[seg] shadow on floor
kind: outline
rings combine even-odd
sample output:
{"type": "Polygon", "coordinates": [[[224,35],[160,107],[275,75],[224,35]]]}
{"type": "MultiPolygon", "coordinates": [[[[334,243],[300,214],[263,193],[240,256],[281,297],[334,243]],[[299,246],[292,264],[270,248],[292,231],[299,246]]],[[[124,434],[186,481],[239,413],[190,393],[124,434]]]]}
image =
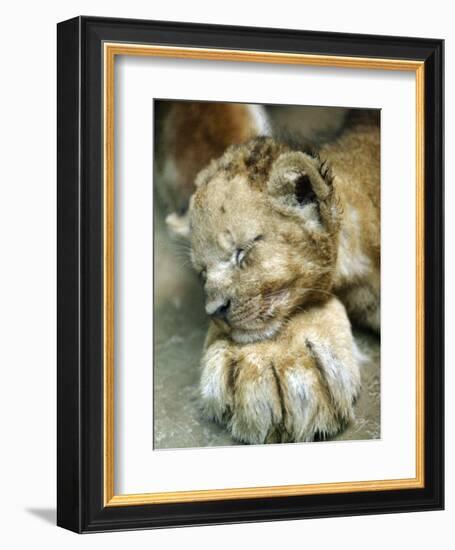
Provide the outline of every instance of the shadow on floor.
{"type": "Polygon", "coordinates": [[[56,525],[56,508],[26,508],[26,512],[34,516],[39,518],[47,523],[54,525],[56,525]]]}

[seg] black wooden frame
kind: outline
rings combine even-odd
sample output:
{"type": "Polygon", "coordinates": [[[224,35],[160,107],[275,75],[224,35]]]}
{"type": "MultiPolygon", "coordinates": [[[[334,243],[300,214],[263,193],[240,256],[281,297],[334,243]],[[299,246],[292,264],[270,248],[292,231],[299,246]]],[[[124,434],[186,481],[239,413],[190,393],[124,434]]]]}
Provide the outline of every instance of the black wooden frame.
{"type": "Polygon", "coordinates": [[[443,40],[391,37],[149,21],[78,17],[58,25],[58,332],[58,525],[77,532],[87,532],[144,528],[369,514],[442,509],[444,488],[443,343],[444,336],[443,289],[443,40]],[[425,429],[425,488],[411,489],[187,503],[104,507],[103,500],[103,235],[102,135],[103,121],[102,96],[102,44],[107,41],[152,43],[166,45],[414,60],[425,61],[425,429]]]}

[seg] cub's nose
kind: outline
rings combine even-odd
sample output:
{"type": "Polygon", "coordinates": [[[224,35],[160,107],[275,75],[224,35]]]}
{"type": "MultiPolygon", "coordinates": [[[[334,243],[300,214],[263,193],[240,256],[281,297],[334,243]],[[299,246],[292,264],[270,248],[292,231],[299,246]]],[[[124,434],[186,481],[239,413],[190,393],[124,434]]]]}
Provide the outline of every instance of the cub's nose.
{"type": "Polygon", "coordinates": [[[228,299],[221,303],[211,303],[206,305],[206,311],[209,316],[215,319],[221,319],[225,320],[227,316],[230,306],[232,300],[228,299]]]}

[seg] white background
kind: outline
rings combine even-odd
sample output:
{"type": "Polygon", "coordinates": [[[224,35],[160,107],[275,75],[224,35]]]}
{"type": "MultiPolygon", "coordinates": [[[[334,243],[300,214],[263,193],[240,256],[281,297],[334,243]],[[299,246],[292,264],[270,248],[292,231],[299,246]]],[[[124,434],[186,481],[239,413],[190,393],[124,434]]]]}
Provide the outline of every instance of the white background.
{"type": "Polygon", "coordinates": [[[415,119],[415,75],[408,72],[360,70],[254,64],[124,57],[116,62],[116,338],[116,469],[116,494],[331,482],[415,478],[415,119]],[[153,197],[151,153],[153,149],[153,97],[173,97],[177,92],[181,99],[231,100],[235,101],[381,108],[381,269],[381,360],[381,439],[360,442],[342,441],[322,443],[262,446],[237,446],[220,449],[153,450],[152,426],[153,350],[153,290],[152,211],[153,197]],[[270,468],[271,464],[286,464],[285,468],[270,468]]]}
{"type": "MultiPolygon", "coordinates": [[[[129,545],[136,548],[230,548],[234,545],[274,548],[286,545],[324,548],[380,549],[402,545],[412,549],[450,548],[453,544],[455,490],[453,468],[447,471],[447,511],[443,512],[348,518],[113,534],[78,537],[53,526],[55,503],[55,193],[55,23],[78,14],[164,19],[337,31],[438,37],[447,39],[447,151],[454,151],[453,123],[455,88],[453,57],[453,25],[448,2],[390,1],[372,3],[324,1],[307,4],[283,0],[279,4],[260,1],[223,3],[167,0],[163,2],[112,0],[68,0],[64,2],[18,2],[4,6],[2,14],[2,70],[0,112],[2,143],[2,160],[0,164],[0,233],[1,271],[0,298],[1,332],[0,360],[3,376],[0,401],[2,448],[0,456],[1,520],[0,540],[8,548],[98,548],[101,543],[117,549],[129,545]]],[[[454,407],[450,401],[447,406],[447,464],[455,462],[454,407]]],[[[453,284],[447,287],[447,333],[449,343],[455,327],[453,284]]],[[[447,385],[449,398],[455,378],[453,372],[454,355],[447,345],[447,385]]],[[[447,238],[447,281],[454,280],[454,249],[447,238]]],[[[454,208],[454,186],[448,184],[445,203],[454,208]]],[[[453,235],[455,230],[454,216],[448,213],[447,236],[453,235]]],[[[449,157],[446,178],[449,183],[454,180],[453,163],[449,157]]]]}

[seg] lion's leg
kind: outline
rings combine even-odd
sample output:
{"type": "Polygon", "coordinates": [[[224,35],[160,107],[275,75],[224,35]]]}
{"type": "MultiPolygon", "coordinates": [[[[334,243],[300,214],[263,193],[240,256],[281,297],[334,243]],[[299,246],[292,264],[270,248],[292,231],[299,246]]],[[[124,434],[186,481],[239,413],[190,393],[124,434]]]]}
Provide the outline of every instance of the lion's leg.
{"type": "Polygon", "coordinates": [[[312,441],[317,434],[323,437],[336,435],[353,417],[353,404],[360,387],[360,375],[354,352],[354,343],[348,319],[341,303],[335,300],[330,304],[314,312],[298,314],[291,322],[284,333],[274,340],[244,346],[231,366],[234,372],[231,376],[233,414],[229,424],[234,438],[250,443],[298,441],[312,441]]]}
{"type": "Polygon", "coordinates": [[[273,339],[245,345],[238,345],[219,334],[213,325],[209,331],[202,362],[201,393],[203,411],[207,417],[227,424],[234,438],[240,441],[253,444],[276,442],[311,441],[317,434],[323,437],[332,436],[342,429],[353,417],[353,403],[360,388],[360,375],[354,352],[354,344],[350,326],[345,310],[341,303],[334,299],[329,304],[295,316],[280,335],[273,339]]]}

